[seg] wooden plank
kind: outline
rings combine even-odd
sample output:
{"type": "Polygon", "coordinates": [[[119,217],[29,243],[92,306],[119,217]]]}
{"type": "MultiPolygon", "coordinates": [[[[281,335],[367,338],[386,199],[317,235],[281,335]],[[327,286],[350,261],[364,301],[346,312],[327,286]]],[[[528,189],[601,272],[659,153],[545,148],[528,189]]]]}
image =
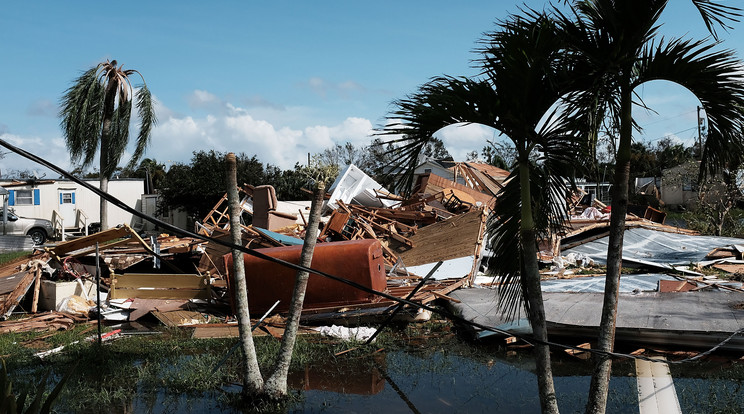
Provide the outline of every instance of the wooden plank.
{"type": "Polygon", "coordinates": [[[443,299],[456,303],[461,303],[461,301],[457,299],[451,297],[444,294],[442,294],[436,291],[432,291],[431,293],[438,298],[443,299]]]}
{"type": "Polygon", "coordinates": [[[18,283],[11,293],[6,296],[4,302],[0,306],[0,316],[7,317],[20,302],[28,290],[35,279],[35,271],[28,270],[18,282],[18,283]]]}
{"type": "Polygon", "coordinates": [[[713,267],[719,270],[721,270],[725,272],[733,274],[736,273],[744,273],[744,264],[736,264],[720,263],[722,264],[717,264],[713,265],[713,267]]]}
{"type": "MultiPolygon", "coordinates": [[[[71,257],[80,257],[88,255],[95,252],[95,245],[84,249],[76,250],[64,256],[71,257]]],[[[124,239],[122,240],[114,241],[110,243],[102,245],[99,244],[99,250],[110,249],[121,245],[130,243],[132,241],[129,239],[124,239]]],[[[135,253],[135,251],[125,252],[127,251],[116,252],[119,253],[135,253]]],[[[138,251],[142,251],[139,248],[138,251]]]]}
{"type": "Polygon", "coordinates": [[[145,299],[201,299],[206,300],[210,299],[209,294],[206,290],[190,289],[164,289],[142,288],[119,288],[110,290],[110,299],[142,298],[145,299]]]}
{"type": "Polygon", "coordinates": [[[473,255],[478,253],[484,227],[483,217],[485,213],[481,210],[476,209],[471,211],[431,225],[420,228],[409,240],[418,247],[399,253],[406,266],[414,266],[473,255]]]}
{"type": "MultiPolygon", "coordinates": [[[[580,359],[585,360],[589,359],[591,356],[590,352],[575,350],[577,349],[566,349],[565,352],[569,355],[576,357],[580,359]]],[[[587,349],[591,349],[591,347],[590,343],[584,343],[577,346],[578,348],[587,349]]]]}
{"type": "Polygon", "coordinates": [[[206,319],[201,313],[194,311],[178,310],[164,312],[156,311],[151,312],[154,316],[166,326],[173,327],[188,325],[202,324],[207,323],[206,319]]]}
{"type": "Polygon", "coordinates": [[[127,273],[122,275],[116,275],[112,283],[116,288],[137,288],[144,287],[148,288],[197,289],[205,289],[208,285],[208,277],[195,274],[153,274],[127,273]]]}
{"type": "Polygon", "coordinates": [[[110,295],[112,299],[136,298],[157,299],[203,299],[207,300],[211,298],[211,289],[208,282],[208,276],[189,274],[133,274],[116,275],[112,281],[110,295]]]}
{"type": "MultiPolygon", "coordinates": [[[[196,326],[192,335],[192,338],[200,339],[215,338],[235,338],[239,337],[239,327],[236,325],[227,325],[229,326],[208,324],[206,325],[200,325],[196,326]]],[[[266,334],[261,331],[255,330],[257,331],[253,331],[253,336],[263,336],[266,334]]]]}
{"type": "Polygon", "coordinates": [[[38,308],[39,292],[40,294],[41,276],[42,270],[40,265],[39,267],[37,264],[35,272],[35,285],[34,292],[31,309],[31,313],[36,313],[38,308]]]}
{"type": "Polygon", "coordinates": [[[48,250],[50,251],[58,256],[63,256],[70,252],[85,248],[90,246],[94,246],[97,241],[100,244],[110,241],[128,236],[131,230],[128,226],[122,226],[97,233],[89,236],[83,237],[73,240],[60,243],[48,250]]]}

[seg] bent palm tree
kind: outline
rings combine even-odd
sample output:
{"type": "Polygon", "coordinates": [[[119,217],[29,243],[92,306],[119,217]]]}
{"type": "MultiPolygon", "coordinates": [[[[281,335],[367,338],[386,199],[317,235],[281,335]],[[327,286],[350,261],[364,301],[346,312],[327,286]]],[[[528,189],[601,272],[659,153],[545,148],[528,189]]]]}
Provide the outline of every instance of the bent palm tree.
{"type": "MultiPolygon", "coordinates": [[[[582,60],[574,65],[581,68],[576,74],[593,86],[584,94],[576,95],[574,104],[591,113],[607,113],[615,125],[619,125],[619,139],[616,156],[615,179],[612,189],[612,207],[607,262],[607,277],[598,346],[601,351],[609,351],[613,349],[621,266],[623,237],[628,201],[628,186],[632,137],[635,125],[632,116],[633,92],[636,87],[651,80],[667,80],[685,87],[700,99],[708,117],[710,128],[701,173],[714,172],[727,163],[744,148],[741,137],[744,102],[744,85],[741,81],[741,64],[730,51],[715,51],[713,43],[678,40],[656,40],[660,15],[668,4],[667,0],[595,0],[576,2],[572,18],[558,13],[562,31],[574,55],[582,60]]],[[[611,367],[611,359],[595,353],[595,365],[586,412],[600,413],[605,411],[611,367]]],[[[735,18],[737,10],[709,0],[692,1],[700,10],[706,24],[712,32],[716,24],[726,27],[726,21],[735,18]]]]}
{"type": "Polygon", "coordinates": [[[561,38],[556,36],[554,24],[545,15],[530,11],[524,17],[514,16],[499,24],[499,30],[487,36],[480,51],[482,57],[478,62],[482,69],[481,80],[446,77],[437,78],[422,87],[418,93],[396,102],[398,109],[388,117],[391,123],[381,133],[385,135],[399,135],[403,137],[389,141],[397,144],[398,163],[393,166],[408,172],[402,180],[404,187],[410,188],[411,174],[421,150],[437,131],[449,125],[461,123],[475,123],[492,127],[509,138],[517,150],[517,162],[488,223],[489,238],[488,242],[495,254],[490,267],[503,280],[500,303],[505,313],[519,311],[523,299],[535,337],[542,343],[536,347],[539,392],[542,411],[558,412],[552,377],[544,311],[537,260],[537,235],[552,224],[559,225],[565,214],[565,204],[557,201],[563,199],[564,181],[551,178],[568,171],[578,148],[566,118],[551,116],[543,120],[566,92],[570,79],[570,68],[562,64],[563,56],[561,38]]]}
{"type": "MultiPolygon", "coordinates": [[[[135,100],[140,120],[139,131],[135,149],[129,165],[134,166],[143,155],[156,121],[151,94],[141,74],[135,70],[124,70],[122,66],[117,66],[117,60],[107,61],[84,72],[65,93],[62,98],[60,114],[63,132],[68,150],[74,163],[81,162],[82,167],[90,167],[100,146],[99,158],[100,162],[99,174],[101,191],[108,192],[108,183],[124,153],[129,139],[129,130],[133,101],[135,100]],[[142,77],[143,83],[135,93],[129,78],[135,73],[142,77]]],[[[107,202],[101,198],[100,207],[101,230],[108,229],[107,202]]]]}

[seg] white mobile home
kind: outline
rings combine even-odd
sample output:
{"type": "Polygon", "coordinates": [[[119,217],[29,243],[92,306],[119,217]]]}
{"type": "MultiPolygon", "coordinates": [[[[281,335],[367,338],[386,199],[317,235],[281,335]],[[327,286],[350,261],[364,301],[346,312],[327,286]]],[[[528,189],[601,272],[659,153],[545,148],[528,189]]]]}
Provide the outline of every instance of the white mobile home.
{"type": "MultiPolygon", "coordinates": [[[[62,217],[64,228],[79,227],[83,216],[86,223],[100,222],[100,199],[96,194],[84,187],[72,181],[64,180],[28,180],[24,181],[8,181],[0,182],[0,186],[8,190],[8,206],[21,216],[53,220],[54,216],[62,217]]],[[[109,181],[108,193],[117,198],[129,206],[139,210],[141,197],[144,192],[144,179],[116,179],[109,181]]],[[[133,225],[133,215],[111,204],[108,210],[108,220],[110,227],[122,224],[133,225]]],[[[84,180],[94,187],[99,187],[99,180],[84,180]]]]}

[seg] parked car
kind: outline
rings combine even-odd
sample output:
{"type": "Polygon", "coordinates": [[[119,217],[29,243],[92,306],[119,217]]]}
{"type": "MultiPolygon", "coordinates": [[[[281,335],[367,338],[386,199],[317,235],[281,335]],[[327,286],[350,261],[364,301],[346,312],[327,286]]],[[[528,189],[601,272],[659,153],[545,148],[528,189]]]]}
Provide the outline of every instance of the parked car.
{"type": "Polygon", "coordinates": [[[53,235],[53,228],[50,220],[35,218],[27,218],[18,216],[12,211],[8,211],[7,218],[7,226],[3,223],[0,211],[0,235],[4,234],[9,235],[29,235],[35,245],[41,245],[53,235]]]}

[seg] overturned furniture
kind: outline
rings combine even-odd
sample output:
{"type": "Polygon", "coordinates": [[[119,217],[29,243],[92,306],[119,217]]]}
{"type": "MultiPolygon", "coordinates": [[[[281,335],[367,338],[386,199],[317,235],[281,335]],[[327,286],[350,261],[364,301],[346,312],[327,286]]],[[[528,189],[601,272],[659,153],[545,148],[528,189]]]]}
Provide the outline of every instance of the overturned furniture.
{"type": "Polygon", "coordinates": [[[255,187],[249,185],[245,185],[243,190],[253,198],[253,226],[273,231],[295,224],[298,218],[296,215],[281,212],[277,210],[278,201],[274,187],[270,185],[263,185],[255,187]]]}

